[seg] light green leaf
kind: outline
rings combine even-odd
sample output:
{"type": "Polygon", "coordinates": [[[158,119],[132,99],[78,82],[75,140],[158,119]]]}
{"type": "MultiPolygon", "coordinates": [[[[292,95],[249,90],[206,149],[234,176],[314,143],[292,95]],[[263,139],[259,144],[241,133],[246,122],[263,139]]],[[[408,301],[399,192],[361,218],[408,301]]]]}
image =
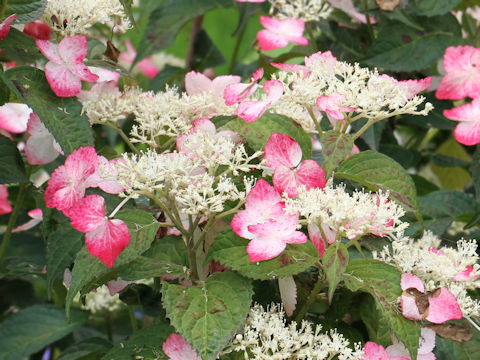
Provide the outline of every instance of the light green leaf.
{"type": "Polygon", "coordinates": [[[336,287],[343,278],[343,274],[347,267],[349,260],[349,255],[348,250],[344,244],[337,242],[327,248],[322,259],[323,268],[326,276],[329,288],[328,291],[328,298],[330,304],[336,288],[336,287]]]}
{"type": "Polygon", "coordinates": [[[172,327],[167,324],[163,324],[159,325],[154,325],[137,331],[128,338],[128,340],[122,340],[117,344],[105,355],[100,360],[132,360],[132,353],[140,359],[151,360],[155,359],[162,360],[168,360],[168,357],[163,353],[162,346],[165,341],[174,330],[172,327]]]}
{"type": "Polygon", "coordinates": [[[14,23],[15,24],[23,24],[35,21],[41,16],[44,11],[46,6],[47,0],[8,0],[7,5],[5,11],[5,18],[13,14],[17,14],[18,16],[14,23]]]}
{"type": "Polygon", "coordinates": [[[137,210],[123,210],[116,215],[115,218],[122,220],[126,223],[130,231],[130,243],[122,252],[116,260],[114,268],[112,269],[107,268],[99,259],[92,256],[85,247],[77,254],[72,272],[72,278],[69,290],[66,299],[66,313],[68,318],[72,302],[76,294],[81,291],[84,294],[94,289],[110,280],[117,278],[116,268],[121,266],[135,259],[147,250],[155,238],[159,225],[153,216],[143,211],[137,210]]]}
{"type": "Polygon", "coordinates": [[[299,143],[303,154],[303,159],[311,159],[312,147],[310,136],[306,133],[289,118],[285,116],[276,114],[265,113],[257,120],[251,123],[247,123],[242,119],[238,118],[229,122],[224,126],[219,129],[224,130],[226,129],[238,132],[254,150],[263,150],[270,136],[275,132],[285,134],[289,136],[299,143]]]}
{"type": "Polygon", "coordinates": [[[23,162],[20,154],[15,143],[6,137],[0,134],[0,184],[21,183],[25,183],[29,181],[26,176],[23,162]]]}
{"type": "Polygon", "coordinates": [[[341,133],[335,130],[331,130],[321,135],[322,152],[324,156],[325,160],[322,165],[322,166],[326,173],[326,177],[328,178],[332,172],[351,152],[354,144],[352,137],[348,134],[341,133]]]}
{"type": "Polygon", "coordinates": [[[24,358],[40,350],[46,346],[62,338],[67,335],[86,321],[88,317],[86,313],[73,310],[70,323],[68,323],[63,310],[52,305],[35,305],[18,312],[7,318],[4,322],[0,324],[0,360],[16,360],[24,358]]]}
{"type": "Polygon", "coordinates": [[[353,155],[340,164],[335,175],[336,178],[345,178],[361,184],[374,191],[381,189],[384,191],[390,191],[390,196],[404,207],[406,211],[412,211],[418,213],[418,203],[415,186],[410,176],[402,166],[384,154],[369,150],[353,155]]]}
{"type": "Polygon", "coordinates": [[[163,282],[162,287],[164,306],[172,324],[180,334],[196,349],[203,360],[214,360],[218,353],[229,340],[235,331],[240,328],[247,315],[250,307],[252,294],[252,286],[249,280],[231,271],[226,272],[216,273],[208,277],[206,281],[193,286],[176,285],[163,282]]]}
{"type": "Polygon", "coordinates": [[[44,72],[38,69],[29,67],[19,67],[8,70],[5,74],[15,85],[20,93],[23,101],[32,108],[55,138],[60,145],[65,154],[68,155],[79,147],[93,145],[93,138],[89,122],[85,114],[82,115],[82,105],[74,98],[60,98],[55,96],[46,80],[44,72]]]}
{"type": "Polygon", "coordinates": [[[245,276],[254,279],[267,280],[279,278],[297,274],[307,269],[318,261],[318,252],[310,241],[303,244],[288,244],[286,250],[282,252],[279,256],[269,260],[251,263],[246,248],[249,240],[240,237],[231,230],[227,230],[219,235],[210,249],[209,258],[218,261],[225,266],[229,267],[245,276]]]}
{"type": "Polygon", "coordinates": [[[377,260],[369,259],[351,260],[344,274],[344,282],[348,289],[352,291],[362,291],[371,294],[374,298],[378,308],[387,321],[390,328],[396,335],[399,340],[403,342],[410,352],[412,360],[416,360],[417,351],[419,345],[420,325],[403,317],[399,311],[397,301],[402,292],[400,285],[401,279],[401,274],[397,269],[392,266],[377,260]]]}

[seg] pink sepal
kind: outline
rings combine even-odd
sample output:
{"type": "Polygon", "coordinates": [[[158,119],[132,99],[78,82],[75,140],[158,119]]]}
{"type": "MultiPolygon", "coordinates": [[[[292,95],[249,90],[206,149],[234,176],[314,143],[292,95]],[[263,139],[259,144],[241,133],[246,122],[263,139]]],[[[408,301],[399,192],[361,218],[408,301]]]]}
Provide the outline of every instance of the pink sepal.
{"type": "Polygon", "coordinates": [[[11,231],[13,232],[26,231],[34,227],[43,221],[43,213],[41,209],[37,208],[38,209],[33,209],[28,212],[28,214],[31,218],[30,220],[23,224],[18,226],[11,231]]]}
{"type": "Polygon", "coordinates": [[[8,190],[6,185],[2,184],[0,184],[0,215],[7,214],[11,212],[12,211],[12,207],[8,201],[8,190]]]}
{"type": "Polygon", "coordinates": [[[445,288],[441,288],[439,295],[435,297],[431,296],[428,297],[429,301],[429,307],[428,316],[425,318],[430,322],[439,324],[449,320],[456,319],[461,319],[463,315],[456,298],[449,290],[445,288]]]}
{"type": "Polygon", "coordinates": [[[223,98],[225,90],[228,85],[240,83],[241,79],[239,76],[233,75],[226,75],[217,77],[212,80],[203,74],[195,71],[191,71],[185,75],[185,88],[188,95],[195,95],[200,94],[206,92],[211,92],[214,96],[215,99],[219,99],[223,98]]]}
{"type": "Polygon", "coordinates": [[[26,34],[40,40],[50,40],[51,36],[50,35],[51,31],[49,27],[43,22],[39,20],[36,20],[33,22],[25,24],[23,31],[26,34]]]}
{"type": "Polygon", "coordinates": [[[63,153],[59,144],[55,140],[53,136],[41,121],[37,114],[32,113],[28,122],[28,131],[30,135],[25,144],[25,153],[28,163],[34,165],[40,165],[49,163],[56,159],[58,155],[63,153]]]}
{"type": "Polygon", "coordinates": [[[282,302],[285,312],[288,316],[292,316],[295,310],[297,302],[297,287],[292,275],[286,277],[280,278],[278,280],[279,289],[282,302]]]}
{"type": "Polygon", "coordinates": [[[373,342],[369,341],[364,346],[363,350],[364,354],[363,355],[362,360],[390,360],[390,358],[387,352],[384,347],[373,342]]]}
{"type": "Polygon", "coordinates": [[[474,145],[480,143],[480,98],[475,98],[472,102],[447,110],[443,112],[444,116],[452,120],[459,121],[461,122],[457,126],[454,132],[455,137],[457,141],[465,145],[474,145]]]}
{"type": "Polygon", "coordinates": [[[183,337],[177,334],[172,333],[162,345],[163,352],[171,359],[168,360],[202,360],[191,346],[183,337]]]}
{"type": "Polygon", "coordinates": [[[267,30],[262,30],[257,33],[257,39],[262,50],[266,51],[284,47],[290,42],[296,43],[300,45],[308,45],[308,40],[303,35],[305,24],[303,20],[295,18],[289,18],[282,20],[264,16],[260,16],[260,22],[267,30]]]}
{"type": "Polygon", "coordinates": [[[326,249],[326,245],[321,233],[320,228],[315,224],[308,224],[307,228],[309,237],[315,247],[316,247],[319,257],[322,258],[324,254],[326,249]]]}
{"type": "Polygon", "coordinates": [[[3,40],[8,34],[10,30],[10,24],[17,18],[17,14],[13,14],[6,18],[0,25],[0,40],[3,40]]]}
{"type": "Polygon", "coordinates": [[[340,105],[344,100],[346,96],[342,94],[336,92],[328,96],[321,96],[317,98],[316,104],[321,111],[325,111],[332,119],[337,120],[343,120],[344,116],[343,112],[352,112],[357,109],[353,107],[348,107],[340,105]]]}
{"type": "Polygon", "coordinates": [[[401,279],[401,289],[405,291],[406,290],[410,288],[414,288],[421,292],[425,292],[424,286],[420,278],[417,276],[413,274],[407,273],[403,273],[401,279]]]}
{"type": "Polygon", "coordinates": [[[79,231],[84,233],[91,232],[100,227],[105,222],[105,208],[104,210],[105,202],[102,196],[96,195],[88,195],[81,199],[71,208],[66,212],[68,217],[70,217],[72,227],[79,231]]]}
{"type": "Polygon", "coordinates": [[[288,167],[288,168],[297,166],[300,162],[302,157],[302,151],[300,146],[294,139],[287,135],[274,132],[269,138],[264,148],[264,157],[268,166],[274,169],[281,165],[288,167]]]}
{"type": "Polygon", "coordinates": [[[20,103],[6,103],[0,107],[0,129],[3,129],[12,133],[24,133],[27,129],[27,124],[31,114],[32,110],[28,105],[20,103]]]}

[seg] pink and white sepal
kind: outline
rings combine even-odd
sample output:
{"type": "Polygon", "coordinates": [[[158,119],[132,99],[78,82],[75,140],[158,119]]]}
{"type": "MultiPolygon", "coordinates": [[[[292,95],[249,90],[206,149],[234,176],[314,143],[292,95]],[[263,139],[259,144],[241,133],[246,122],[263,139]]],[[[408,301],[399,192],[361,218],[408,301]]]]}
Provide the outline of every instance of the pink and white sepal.
{"type": "Polygon", "coordinates": [[[260,47],[263,51],[267,51],[286,47],[290,43],[295,43],[301,45],[308,45],[308,40],[303,35],[305,27],[305,23],[303,20],[296,18],[289,18],[282,20],[271,17],[260,16],[260,22],[265,28],[264,30],[260,30],[257,34],[257,40],[260,47]]]}
{"type": "Polygon", "coordinates": [[[172,333],[163,344],[162,347],[163,352],[169,357],[169,360],[202,360],[199,356],[189,343],[181,336],[175,333],[172,333]]]}
{"type": "Polygon", "coordinates": [[[328,116],[333,127],[335,127],[337,121],[344,120],[345,116],[344,113],[351,112],[355,111],[357,108],[340,105],[345,100],[346,96],[337,92],[336,92],[328,96],[321,96],[317,98],[316,104],[320,111],[324,111],[328,116]]]}
{"type": "Polygon", "coordinates": [[[406,318],[415,321],[423,320],[425,319],[433,323],[439,324],[452,319],[461,319],[463,315],[456,298],[447,288],[438,288],[430,292],[426,292],[423,283],[419,277],[413,274],[403,273],[401,280],[401,289],[403,290],[400,301],[402,313],[406,318]],[[425,308],[420,308],[418,304],[426,300],[428,303],[421,306],[425,308]]]}
{"type": "Polygon", "coordinates": [[[130,233],[128,227],[122,220],[116,219],[109,219],[105,213],[105,200],[99,195],[88,195],[78,201],[75,206],[66,211],[66,215],[70,218],[72,227],[85,234],[85,240],[88,251],[95,257],[99,258],[107,267],[112,268],[117,258],[130,241],[130,233]]]}
{"type": "Polygon", "coordinates": [[[58,45],[46,40],[36,40],[36,44],[44,56],[50,59],[45,66],[45,73],[47,80],[55,94],[60,97],[72,97],[78,94],[82,88],[82,81],[95,82],[99,77],[91,72],[87,66],[83,62],[87,54],[88,49],[86,36],[82,35],[64,37],[58,45]]]}
{"type": "Polygon", "coordinates": [[[308,233],[309,237],[315,247],[316,247],[319,257],[322,258],[325,252],[326,248],[326,242],[329,244],[333,244],[336,239],[336,235],[337,231],[330,229],[330,227],[324,224],[320,224],[320,226],[314,223],[312,223],[307,225],[308,233]]]}
{"type": "Polygon", "coordinates": [[[41,121],[37,114],[31,113],[27,126],[27,130],[30,135],[26,142],[25,149],[25,153],[28,163],[34,165],[41,165],[50,163],[57,158],[60,154],[64,154],[60,146],[52,135],[41,121]]]}
{"type": "Polygon", "coordinates": [[[252,100],[246,101],[241,102],[238,106],[236,110],[235,114],[241,118],[246,122],[252,122],[258,119],[268,108],[279,100],[282,96],[284,92],[284,88],[282,82],[278,80],[266,80],[263,86],[262,90],[266,92],[267,96],[265,100],[259,101],[252,100]]]}
{"type": "Polygon", "coordinates": [[[254,93],[258,87],[258,82],[263,78],[264,72],[263,68],[259,68],[250,76],[249,83],[233,83],[226,86],[223,95],[225,102],[226,106],[231,106],[250,97],[254,93]]]}
{"type": "Polygon", "coordinates": [[[298,193],[297,189],[301,185],[305,185],[307,189],[314,188],[321,188],[325,187],[326,181],[326,172],[313,160],[307,160],[301,161],[302,157],[302,151],[300,145],[288,135],[279,133],[273,133],[268,140],[265,146],[264,153],[264,157],[268,166],[274,169],[273,180],[274,186],[277,191],[281,193],[286,192],[289,197],[295,197],[298,193]]]}
{"type": "Polygon", "coordinates": [[[455,138],[460,143],[466,145],[475,145],[480,143],[480,98],[476,98],[471,102],[448,110],[444,110],[443,115],[451,120],[459,121],[459,122],[454,131],[455,138]]]}

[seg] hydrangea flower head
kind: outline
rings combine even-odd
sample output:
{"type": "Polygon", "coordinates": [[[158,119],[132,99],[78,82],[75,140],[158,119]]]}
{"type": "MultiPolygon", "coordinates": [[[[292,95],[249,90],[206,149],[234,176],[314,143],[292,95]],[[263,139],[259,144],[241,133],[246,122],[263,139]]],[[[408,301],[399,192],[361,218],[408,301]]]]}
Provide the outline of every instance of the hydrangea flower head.
{"type": "Polygon", "coordinates": [[[260,48],[264,51],[272,50],[285,47],[291,42],[301,45],[308,45],[308,40],[303,35],[305,24],[303,20],[296,18],[290,18],[282,20],[270,17],[260,16],[260,22],[266,28],[257,33],[257,38],[260,48]]]}
{"type": "Polygon", "coordinates": [[[278,133],[273,133],[270,137],[265,146],[265,151],[264,155],[268,166],[274,169],[273,181],[275,189],[280,193],[287,192],[288,196],[293,197],[297,196],[297,189],[301,184],[305,185],[307,189],[318,187],[319,188],[324,187],[326,183],[325,172],[314,160],[305,160],[301,162],[302,156],[302,151],[299,144],[293,139],[287,135],[278,133]]]}
{"type": "Polygon", "coordinates": [[[467,45],[447,48],[443,59],[443,63],[446,73],[439,86],[436,92],[437,99],[445,99],[458,100],[467,97],[474,98],[480,96],[480,49],[467,45]]]}
{"type": "Polygon", "coordinates": [[[94,256],[97,257],[109,268],[113,267],[115,260],[129,243],[130,235],[128,227],[122,220],[116,219],[109,220],[105,214],[105,200],[100,195],[89,195],[79,200],[79,201],[67,211],[67,216],[70,217],[72,226],[79,231],[85,233],[85,240],[88,251],[94,256]]]}
{"type": "Polygon", "coordinates": [[[50,86],[57,96],[62,97],[71,97],[76,95],[81,91],[82,85],[81,80],[92,82],[98,81],[98,76],[92,73],[89,69],[83,62],[87,54],[87,40],[86,36],[81,35],[65,37],[58,45],[46,40],[36,40],[36,43],[43,55],[47,57],[50,61],[45,66],[45,73],[50,86]]]}

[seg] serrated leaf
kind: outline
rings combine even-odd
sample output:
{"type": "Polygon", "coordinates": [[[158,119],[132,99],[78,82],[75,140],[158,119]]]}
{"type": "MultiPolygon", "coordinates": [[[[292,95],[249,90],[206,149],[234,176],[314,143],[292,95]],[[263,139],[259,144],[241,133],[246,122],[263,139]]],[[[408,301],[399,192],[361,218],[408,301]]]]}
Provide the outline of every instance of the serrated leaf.
{"type": "Polygon", "coordinates": [[[340,164],[335,175],[336,178],[345,178],[361,184],[374,191],[381,189],[385,191],[390,191],[390,196],[404,207],[406,211],[412,211],[418,214],[418,203],[415,186],[410,176],[402,166],[384,154],[369,150],[353,155],[340,164]]]}
{"type": "Polygon", "coordinates": [[[172,327],[167,324],[163,324],[159,325],[153,325],[135,332],[126,340],[122,340],[117,344],[106,354],[100,360],[132,360],[132,353],[136,356],[151,360],[155,359],[162,360],[166,360],[169,358],[163,352],[162,347],[163,343],[174,330],[172,327]]]}
{"type": "Polygon", "coordinates": [[[422,213],[434,219],[445,218],[454,219],[459,216],[466,213],[475,213],[479,208],[477,203],[473,197],[463,192],[451,190],[439,190],[428,194],[419,198],[420,209],[422,213]]]}
{"type": "Polygon", "coordinates": [[[194,50],[191,64],[191,68],[197,71],[201,72],[208,68],[212,68],[216,66],[221,65],[225,63],[225,59],[222,54],[212,41],[206,32],[207,31],[202,30],[198,34],[195,39],[194,46],[194,50]]]}
{"type": "Polygon", "coordinates": [[[182,27],[190,20],[205,13],[209,10],[216,8],[222,8],[229,7],[233,4],[231,0],[167,0],[160,6],[151,13],[149,21],[143,37],[137,51],[137,55],[135,59],[134,64],[146,57],[160,50],[168,47],[172,45],[176,36],[182,27]]]}
{"type": "Polygon", "coordinates": [[[281,115],[269,113],[265,113],[257,120],[251,123],[247,123],[243,120],[238,118],[229,122],[224,126],[219,129],[223,130],[228,129],[238,132],[254,150],[263,150],[265,145],[270,137],[272,133],[276,132],[288,135],[298,142],[302,150],[303,159],[311,159],[312,147],[310,136],[299,127],[288,117],[281,115]]]}
{"type": "Polygon", "coordinates": [[[344,275],[344,282],[348,289],[352,291],[362,291],[371,294],[374,298],[378,308],[388,323],[391,330],[396,334],[397,338],[405,344],[411,354],[412,360],[416,359],[419,345],[420,325],[403,317],[399,311],[397,301],[403,291],[400,286],[401,278],[401,274],[397,269],[390,265],[374,259],[362,259],[351,261],[348,266],[344,275]]]}
{"type": "Polygon", "coordinates": [[[113,269],[108,269],[99,259],[92,256],[85,247],[79,251],[75,260],[75,264],[72,270],[72,278],[69,290],[66,299],[66,311],[67,317],[69,317],[71,305],[75,295],[79,292],[85,293],[117,277],[116,269],[122,265],[134,260],[148,249],[155,238],[159,224],[152,215],[140,210],[122,210],[114,218],[122,220],[126,223],[130,231],[130,243],[122,252],[117,259],[113,269]]]}
{"type": "Polygon", "coordinates": [[[41,16],[44,11],[46,6],[47,0],[8,0],[7,5],[5,11],[5,17],[13,14],[17,14],[18,16],[14,23],[15,24],[23,24],[35,21],[41,16]]]}
{"type": "Polygon", "coordinates": [[[231,271],[213,274],[204,281],[194,286],[186,286],[170,284],[165,281],[162,285],[162,293],[165,308],[173,326],[197,351],[203,360],[214,360],[218,353],[230,339],[235,330],[239,328],[247,315],[250,307],[253,290],[249,280],[231,271]]]}
{"type": "Polygon", "coordinates": [[[348,250],[344,244],[338,242],[333,245],[329,246],[325,252],[322,261],[323,267],[327,280],[329,288],[328,291],[328,298],[330,304],[337,286],[343,278],[343,274],[347,267],[349,260],[349,255],[348,250]]]}
{"type": "Polygon", "coordinates": [[[47,262],[47,290],[50,297],[54,280],[62,278],[66,267],[68,267],[74,260],[77,254],[83,246],[83,234],[73,229],[67,225],[50,234],[47,239],[47,256],[46,254],[47,262]]]}
{"type": "Polygon", "coordinates": [[[24,358],[38,351],[57,340],[62,338],[87,321],[88,313],[73,310],[70,323],[68,323],[63,310],[52,305],[35,305],[18,312],[7,318],[4,322],[0,324],[0,360],[16,360],[24,358]]]}
{"type": "Polygon", "coordinates": [[[23,162],[20,154],[15,143],[6,137],[0,134],[0,184],[21,183],[25,183],[29,181],[26,176],[23,162]]]}
{"type": "Polygon", "coordinates": [[[322,150],[325,160],[322,165],[322,167],[326,172],[326,176],[328,179],[332,171],[337,167],[339,163],[346,159],[346,158],[351,152],[354,144],[353,139],[349,134],[345,134],[334,130],[323,133],[321,137],[322,150]]]}
{"type": "Polygon", "coordinates": [[[420,32],[416,29],[407,26],[400,22],[387,22],[379,31],[376,42],[367,51],[364,62],[369,65],[381,67],[387,70],[400,71],[417,71],[426,68],[442,57],[447,47],[461,42],[461,29],[455,17],[451,14],[441,16],[437,16],[426,19],[422,24],[425,28],[425,32],[420,32]]]}
{"type": "Polygon", "coordinates": [[[9,34],[1,42],[1,47],[2,51],[0,55],[2,60],[15,61],[19,65],[26,65],[36,61],[42,58],[42,56],[38,48],[35,43],[35,39],[32,37],[14,28],[11,28],[9,34]]]}
{"type": "Polygon", "coordinates": [[[19,67],[8,70],[5,74],[16,86],[22,98],[23,102],[31,107],[55,138],[66,155],[83,146],[93,146],[94,142],[89,122],[85,114],[82,114],[82,105],[74,98],[60,98],[55,96],[46,80],[44,72],[38,69],[29,67],[19,67]]]}
{"type": "Polygon", "coordinates": [[[183,274],[186,267],[188,267],[188,262],[186,254],[185,244],[181,238],[174,236],[168,236],[161,239],[157,242],[148,250],[143,254],[127,264],[120,266],[117,270],[118,276],[127,281],[131,281],[148,278],[164,276],[173,276],[183,274]]]}
{"type": "Polygon", "coordinates": [[[275,279],[297,274],[303,272],[318,261],[318,252],[310,241],[303,244],[288,244],[286,250],[282,252],[279,256],[269,260],[251,263],[246,248],[249,240],[240,237],[231,230],[228,230],[221,233],[210,248],[208,260],[213,259],[245,276],[253,279],[266,280],[275,279]]]}

